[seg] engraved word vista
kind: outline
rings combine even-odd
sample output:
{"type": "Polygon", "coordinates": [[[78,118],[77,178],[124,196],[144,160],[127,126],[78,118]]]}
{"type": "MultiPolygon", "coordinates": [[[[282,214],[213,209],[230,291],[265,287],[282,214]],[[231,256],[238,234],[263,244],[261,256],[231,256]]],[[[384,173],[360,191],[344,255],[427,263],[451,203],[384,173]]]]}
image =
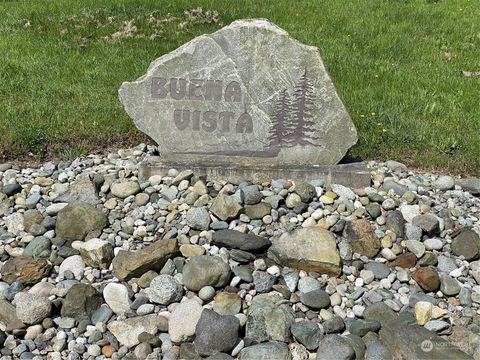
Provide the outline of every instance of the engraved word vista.
{"type": "MultiPolygon", "coordinates": [[[[242,98],[241,85],[236,81],[231,81],[225,84],[223,80],[215,80],[172,78],[168,79],[160,77],[153,77],[151,83],[151,94],[153,99],[167,99],[210,102],[241,103],[242,98]]],[[[184,109],[175,109],[173,113],[173,120],[176,126],[180,131],[189,128],[194,131],[202,131],[211,132],[218,131],[226,133],[233,131],[237,133],[253,133],[253,124],[251,116],[246,112],[239,115],[229,111],[204,111],[184,109]]]]}

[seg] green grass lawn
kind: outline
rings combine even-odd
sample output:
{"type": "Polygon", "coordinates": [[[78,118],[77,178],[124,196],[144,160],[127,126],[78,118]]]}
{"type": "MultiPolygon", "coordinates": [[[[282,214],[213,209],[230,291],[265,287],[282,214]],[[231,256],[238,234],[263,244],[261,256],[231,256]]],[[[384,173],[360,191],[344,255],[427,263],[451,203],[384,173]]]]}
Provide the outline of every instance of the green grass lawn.
{"type": "Polygon", "coordinates": [[[264,17],[271,20],[302,42],[319,47],[327,68],[359,131],[359,143],[351,152],[367,159],[396,159],[415,166],[459,173],[480,174],[480,76],[464,76],[461,71],[480,72],[480,9],[478,0],[297,0],[293,1],[265,0],[238,1],[224,0],[178,0],[172,1],[132,0],[95,0],[89,1],[53,0],[38,1],[0,1],[0,155],[5,158],[42,157],[48,156],[71,157],[94,149],[138,143],[147,139],[134,126],[118,100],[117,90],[123,81],[131,81],[144,74],[150,62],[200,34],[214,31],[238,18],[264,17]],[[190,11],[200,7],[203,11],[190,11]]]}

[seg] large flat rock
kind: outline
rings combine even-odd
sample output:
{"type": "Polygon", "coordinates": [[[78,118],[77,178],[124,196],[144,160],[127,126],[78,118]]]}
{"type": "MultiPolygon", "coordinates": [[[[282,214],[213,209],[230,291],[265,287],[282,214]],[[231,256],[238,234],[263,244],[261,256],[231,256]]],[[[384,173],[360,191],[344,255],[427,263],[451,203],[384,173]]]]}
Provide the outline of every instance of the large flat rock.
{"type": "Polygon", "coordinates": [[[372,320],[377,320],[382,325],[379,332],[380,340],[388,347],[395,359],[422,359],[426,360],[447,359],[472,359],[469,355],[463,352],[453,344],[439,336],[436,333],[418,325],[411,313],[403,313],[398,316],[384,303],[378,303],[368,306],[364,313],[365,319],[372,320]]]}
{"type": "Polygon", "coordinates": [[[152,62],[145,75],[135,81],[123,83],[119,91],[120,98],[126,110],[139,129],[156,141],[161,155],[194,164],[200,161],[213,165],[228,164],[232,166],[266,164],[271,166],[300,165],[325,165],[336,164],[357,140],[356,130],[325,68],[317,47],[302,44],[289,36],[284,30],[264,19],[249,19],[236,21],[212,34],[200,36],[152,62]]]}
{"type": "Polygon", "coordinates": [[[335,238],[329,231],[316,227],[309,227],[305,228],[300,228],[290,233],[285,233],[278,238],[273,240],[268,252],[268,256],[281,265],[301,270],[318,272],[338,276],[341,272],[341,261],[337,247],[335,238]]]}

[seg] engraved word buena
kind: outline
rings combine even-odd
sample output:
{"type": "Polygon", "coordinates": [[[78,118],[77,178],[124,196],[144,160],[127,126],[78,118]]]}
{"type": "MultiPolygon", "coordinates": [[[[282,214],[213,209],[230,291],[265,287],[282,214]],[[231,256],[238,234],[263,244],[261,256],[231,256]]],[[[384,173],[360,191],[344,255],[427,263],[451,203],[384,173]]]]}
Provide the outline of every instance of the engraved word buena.
{"type": "MultiPolygon", "coordinates": [[[[240,84],[236,81],[231,81],[225,84],[223,80],[188,79],[180,78],[173,78],[153,77],[151,81],[151,95],[153,99],[167,99],[209,102],[242,103],[242,93],[240,84]]],[[[194,131],[201,131],[210,132],[219,131],[225,133],[233,131],[237,133],[253,133],[253,124],[251,116],[245,111],[239,115],[231,111],[218,111],[210,110],[204,111],[180,108],[173,111],[173,120],[176,127],[180,130],[185,130],[189,128],[194,131]]]]}

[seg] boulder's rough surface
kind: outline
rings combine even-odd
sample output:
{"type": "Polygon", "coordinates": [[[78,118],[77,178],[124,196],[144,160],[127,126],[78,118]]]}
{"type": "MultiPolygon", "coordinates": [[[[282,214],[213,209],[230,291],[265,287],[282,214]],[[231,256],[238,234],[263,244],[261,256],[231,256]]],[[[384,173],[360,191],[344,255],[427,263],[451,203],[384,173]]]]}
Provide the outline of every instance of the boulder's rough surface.
{"type": "Polygon", "coordinates": [[[106,215],[99,209],[88,203],[82,202],[74,202],[63,208],[58,214],[56,225],[56,235],[61,238],[68,240],[83,240],[88,233],[96,231],[101,231],[105,226],[107,222],[106,215]]]}
{"type": "Polygon", "coordinates": [[[47,297],[39,295],[21,292],[15,296],[16,312],[17,317],[22,321],[27,324],[36,324],[40,322],[45,318],[50,315],[52,306],[50,302],[47,297]]]}
{"type": "MultiPolygon", "coordinates": [[[[239,164],[248,159],[254,163],[270,164],[277,162],[285,164],[336,164],[357,140],[356,130],[327,73],[317,48],[304,45],[293,39],[282,29],[264,19],[249,19],[236,21],[212,34],[199,36],[176,50],[153,61],[145,75],[133,82],[124,82],[119,91],[121,101],[139,129],[157,141],[162,156],[171,156],[180,161],[239,164]],[[293,130],[284,135],[283,120],[290,117],[298,126],[293,130]]],[[[302,194],[306,199],[310,195],[302,194]]]]}
{"type": "Polygon", "coordinates": [[[61,309],[61,313],[62,317],[70,317],[78,320],[89,319],[92,315],[103,303],[103,298],[101,293],[96,290],[93,286],[85,284],[76,284],[69,289],[67,293],[61,309]]]}
{"type": "Polygon", "coordinates": [[[344,237],[346,237],[350,243],[352,247],[353,252],[372,258],[379,252],[380,248],[380,241],[374,232],[372,225],[366,220],[354,220],[346,223],[344,231],[344,237]]]}
{"type": "Polygon", "coordinates": [[[112,245],[107,241],[96,238],[88,240],[84,245],[84,246],[80,248],[80,253],[83,259],[87,265],[94,267],[98,267],[103,269],[107,269],[109,267],[110,263],[114,256],[114,249],[112,245]]]}
{"type": "Polygon", "coordinates": [[[194,299],[188,299],[176,306],[170,316],[168,324],[168,331],[171,341],[177,343],[190,340],[193,338],[198,321],[202,313],[203,309],[199,302],[194,299]]]}
{"type": "Polygon", "coordinates": [[[225,195],[219,194],[212,202],[210,209],[210,211],[220,219],[224,221],[229,221],[235,219],[239,214],[243,207],[231,197],[225,195]]]}
{"type": "Polygon", "coordinates": [[[408,359],[412,358],[431,359],[471,359],[471,357],[461,351],[455,346],[436,334],[417,324],[411,313],[404,312],[398,316],[384,303],[371,304],[364,312],[365,319],[378,321],[381,325],[379,333],[380,339],[387,347],[395,358],[403,358],[408,359]],[[424,351],[425,347],[428,351],[424,351]]]}
{"type": "Polygon", "coordinates": [[[256,296],[247,314],[245,340],[246,344],[259,343],[266,341],[277,341],[288,342],[290,338],[290,327],[294,320],[293,313],[289,307],[285,305],[277,305],[278,298],[266,295],[256,296]]]}
{"type": "Polygon", "coordinates": [[[109,330],[121,344],[128,347],[132,347],[140,343],[139,342],[138,338],[140,334],[145,333],[153,335],[158,331],[159,315],[154,314],[129,318],[125,320],[118,320],[113,322],[108,325],[109,330]]]}
{"type": "Polygon", "coordinates": [[[264,360],[268,359],[283,360],[290,360],[292,357],[288,347],[285,343],[273,341],[274,342],[267,342],[247,347],[241,350],[239,357],[240,360],[264,360]]]}
{"type": "Polygon", "coordinates": [[[212,238],[214,244],[220,247],[224,247],[243,250],[246,251],[261,251],[267,249],[271,244],[270,240],[259,236],[252,233],[245,234],[238,231],[229,229],[219,230],[214,233],[212,238]]]}
{"type": "Polygon", "coordinates": [[[232,350],[238,338],[238,332],[240,327],[239,320],[235,317],[231,315],[222,315],[218,314],[214,311],[208,309],[204,309],[196,327],[195,336],[195,347],[198,353],[203,356],[213,355],[218,352],[228,352],[232,350]]]}
{"type": "Polygon", "coordinates": [[[330,232],[317,227],[310,227],[298,229],[291,233],[285,233],[275,240],[269,250],[269,256],[278,263],[282,265],[301,270],[312,271],[334,275],[339,275],[341,270],[341,262],[334,236],[330,232]]]}
{"type": "Polygon", "coordinates": [[[159,271],[168,259],[177,253],[178,249],[176,239],[170,239],[168,240],[158,240],[151,245],[137,251],[125,251],[121,250],[112,261],[113,269],[117,277],[121,280],[127,280],[133,277],[139,277],[149,270],[159,271]]]}
{"type": "Polygon", "coordinates": [[[4,282],[10,283],[18,281],[25,285],[31,285],[35,284],[50,273],[52,267],[51,263],[44,259],[35,259],[25,256],[19,256],[8,260],[4,263],[0,271],[4,282]]]}
{"type": "Polygon", "coordinates": [[[183,281],[186,288],[193,291],[197,291],[206,286],[220,287],[226,285],[229,280],[231,273],[230,266],[220,258],[215,256],[202,255],[193,257],[183,268],[183,281]]]}

